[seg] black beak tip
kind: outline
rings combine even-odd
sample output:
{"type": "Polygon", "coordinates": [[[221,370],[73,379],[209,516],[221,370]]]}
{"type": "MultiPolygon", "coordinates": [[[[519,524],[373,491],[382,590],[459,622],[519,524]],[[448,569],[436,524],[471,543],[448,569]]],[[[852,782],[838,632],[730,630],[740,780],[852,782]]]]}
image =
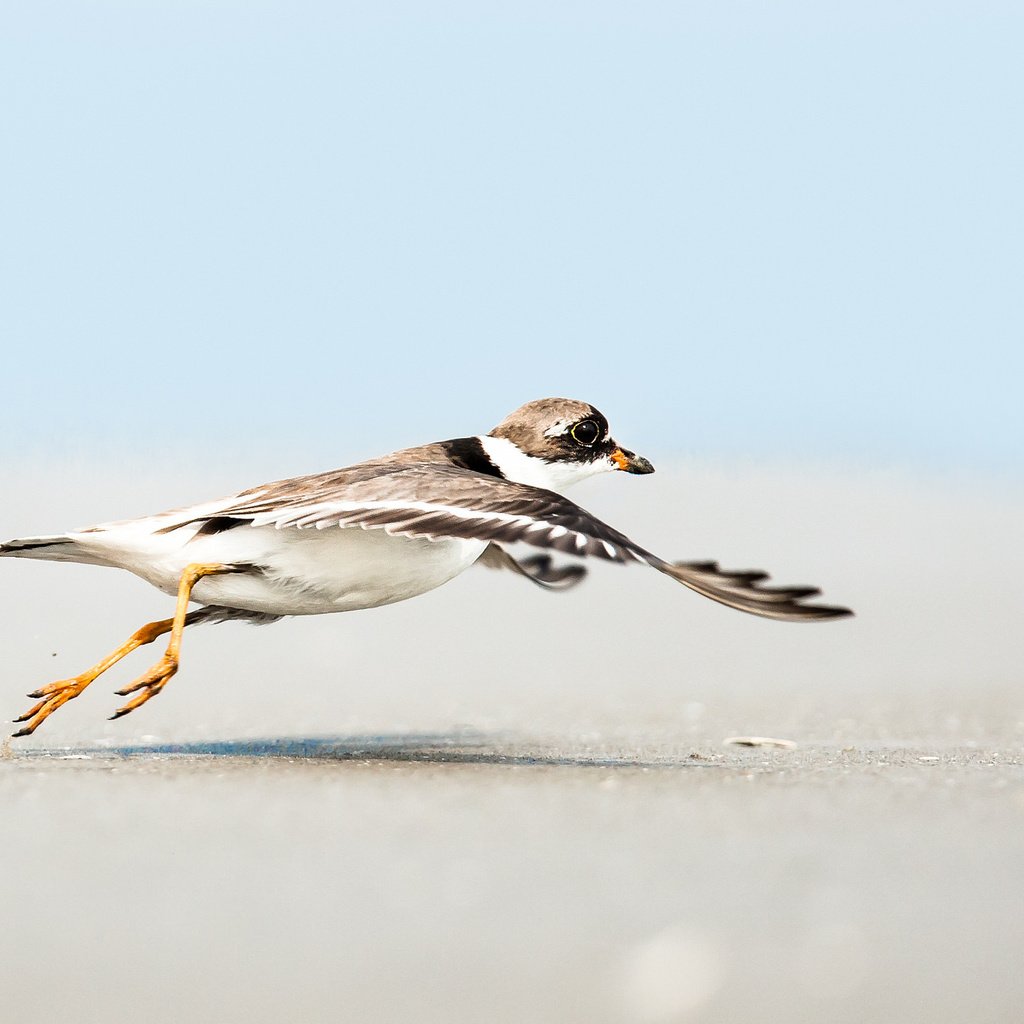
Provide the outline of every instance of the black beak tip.
{"type": "Polygon", "coordinates": [[[611,461],[617,469],[633,474],[643,475],[653,473],[655,468],[647,459],[627,449],[616,446],[610,457],[611,461]]]}

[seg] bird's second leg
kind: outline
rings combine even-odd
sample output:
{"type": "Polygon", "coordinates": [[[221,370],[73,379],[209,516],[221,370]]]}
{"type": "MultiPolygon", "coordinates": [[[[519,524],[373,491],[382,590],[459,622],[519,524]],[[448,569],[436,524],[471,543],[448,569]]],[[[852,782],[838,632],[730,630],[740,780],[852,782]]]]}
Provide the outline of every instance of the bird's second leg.
{"type": "Polygon", "coordinates": [[[161,659],[145,673],[123,689],[116,691],[117,695],[126,696],[133,693],[138,694],[127,702],[112,715],[110,719],[117,719],[131,712],[159,693],[178,670],[182,635],[189,619],[188,606],[194,586],[206,576],[245,571],[251,567],[214,563],[194,563],[185,568],[179,580],[176,611],[170,627],[170,638],[167,649],[161,659]]]}

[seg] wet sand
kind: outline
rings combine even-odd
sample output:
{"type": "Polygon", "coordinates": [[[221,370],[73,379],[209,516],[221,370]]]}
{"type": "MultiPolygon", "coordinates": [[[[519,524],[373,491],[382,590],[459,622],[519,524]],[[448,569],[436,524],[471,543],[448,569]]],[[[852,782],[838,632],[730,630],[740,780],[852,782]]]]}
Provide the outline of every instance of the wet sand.
{"type": "MultiPolygon", "coordinates": [[[[765,475],[704,471],[677,495],[670,480],[641,508],[624,492],[580,491],[581,501],[665,553],[768,567],[784,582],[817,582],[860,613],[852,623],[793,627],[740,617],[639,571],[602,571],[574,594],[549,595],[482,569],[419,601],[375,612],[255,628],[210,626],[187,639],[182,675],[141,712],[110,724],[115,689],[151,661],[147,652],[65,708],[32,739],[8,745],[0,762],[3,843],[0,855],[0,979],[10,1020],[401,1020],[460,1022],[1018,1021],[1024,996],[1024,698],[1018,641],[1023,555],[1007,546],[1022,512],[1019,500],[885,479],[790,475],[779,497],[765,475]],[[794,749],[726,745],[736,735],[778,737],[794,749]],[[677,498],[689,522],[668,524],[657,510],[677,498]],[[741,506],[752,489],[763,494],[755,524],[741,506]]],[[[82,667],[144,619],[166,614],[166,599],[126,577],[84,567],[1,563],[2,698],[10,717],[25,707],[24,691],[82,667]]],[[[142,474],[116,507],[102,507],[102,479],[71,511],[70,524],[176,503],[142,474]]],[[[11,536],[70,525],[52,512],[66,478],[7,510],[11,536]]]]}

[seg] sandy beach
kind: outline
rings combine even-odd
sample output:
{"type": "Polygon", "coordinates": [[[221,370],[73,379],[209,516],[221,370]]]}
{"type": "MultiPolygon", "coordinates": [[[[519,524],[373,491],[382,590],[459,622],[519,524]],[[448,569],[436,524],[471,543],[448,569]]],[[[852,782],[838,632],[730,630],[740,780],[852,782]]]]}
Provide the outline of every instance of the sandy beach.
{"type": "MultiPolygon", "coordinates": [[[[147,651],[64,709],[33,738],[4,746],[0,769],[4,838],[0,860],[0,979],[10,1020],[406,1020],[457,1022],[1017,1021],[1024,998],[1024,705],[1019,654],[1022,554],[1006,544],[1023,509],[1018,497],[872,475],[777,473],[693,468],[656,477],[642,504],[621,488],[581,492],[579,500],[663,553],[769,568],[781,582],[815,582],[859,612],[852,622],[808,627],[757,621],[710,604],[647,572],[603,567],[574,594],[551,595],[480,569],[422,600],[372,612],[261,627],[210,626],[187,637],[182,675],[141,712],[110,724],[114,688],[147,665],[147,651]],[[742,735],[787,740],[791,748],[725,743],[742,735]],[[669,524],[659,512],[677,499],[687,521],[669,524]],[[743,498],[764,492],[755,517],[743,498]]],[[[0,599],[5,718],[24,710],[24,691],[86,665],[140,622],[166,613],[167,600],[127,576],[83,567],[4,562],[0,599]]],[[[100,476],[57,516],[58,484],[35,478],[7,512],[11,536],[173,505],[171,481],[140,471],[129,486],[100,476]]],[[[208,495],[234,486],[210,473],[208,495]]]]}

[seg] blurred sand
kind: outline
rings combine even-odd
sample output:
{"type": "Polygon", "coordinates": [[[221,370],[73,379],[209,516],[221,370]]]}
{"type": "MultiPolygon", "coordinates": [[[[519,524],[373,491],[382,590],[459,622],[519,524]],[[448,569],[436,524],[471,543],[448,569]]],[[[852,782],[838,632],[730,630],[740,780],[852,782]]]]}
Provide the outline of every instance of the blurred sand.
{"type": "MultiPolygon", "coordinates": [[[[141,712],[110,724],[114,689],[152,660],[140,653],[0,760],[4,839],[0,863],[0,973],[7,1015],[20,1021],[203,1020],[638,1021],[1018,1021],[1024,1000],[1024,698],[1019,639],[1024,596],[1020,492],[967,480],[921,483],[882,473],[664,467],[651,481],[597,480],[575,497],[661,554],[771,569],[779,582],[812,582],[859,612],[853,622],[800,626],[758,621],[705,602],[649,572],[603,566],[575,594],[545,595],[519,580],[477,570],[428,597],[384,610],[261,627],[210,626],[187,637],[182,675],[141,712]],[[793,739],[796,750],[724,746],[735,734],[793,739]]],[[[169,600],[128,577],[95,568],[0,562],[0,698],[9,718],[26,708],[25,690],[84,667],[143,620],[167,615],[169,600]]],[[[185,466],[97,471],[78,464],[45,477],[11,467],[3,534],[42,533],[201,499],[289,471],[255,463],[234,479],[185,466]]]]}

